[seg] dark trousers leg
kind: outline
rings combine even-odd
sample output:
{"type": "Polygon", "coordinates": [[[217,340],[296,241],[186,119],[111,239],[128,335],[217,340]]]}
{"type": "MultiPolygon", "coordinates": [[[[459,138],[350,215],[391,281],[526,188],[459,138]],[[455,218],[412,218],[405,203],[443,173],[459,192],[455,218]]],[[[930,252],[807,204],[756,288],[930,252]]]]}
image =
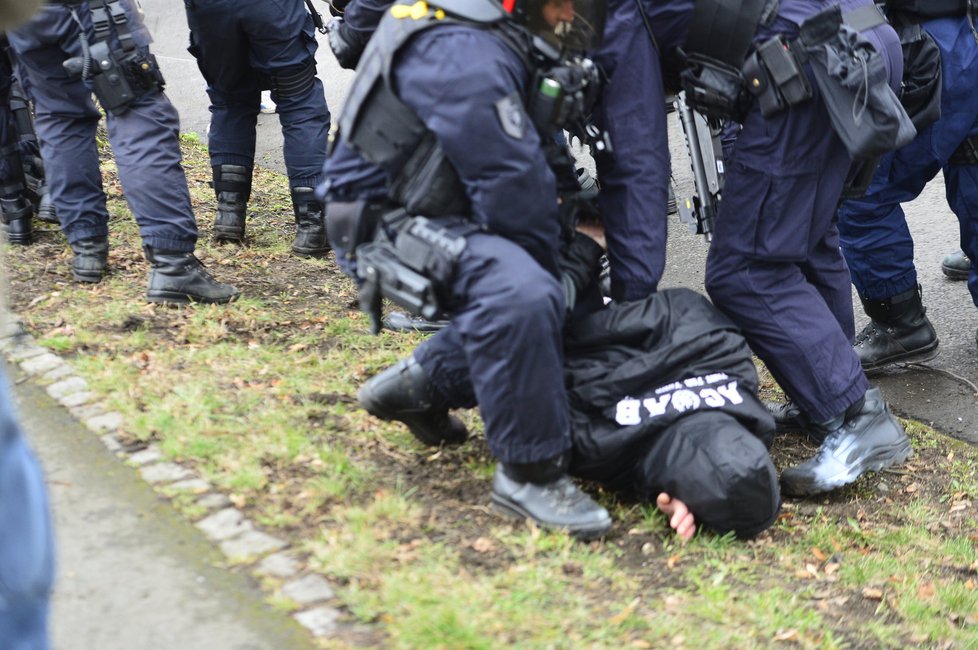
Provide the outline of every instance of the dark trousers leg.
{"type": "Polygon", "coordinates": [[[455,304],[450,327],[420,345],[413,354],[436,386],[456,404],[465,401],[469,385],[483,417],[487,441],[494,455],[503,462],[532,462],[556,456],[570,448],[568,399],[564,388],[561,337],[564,307],[561,289],[555,278],[541,268],[521,247],[501,237],[479,234],[470,237],[459,266],[453,289],[455,304]]]}

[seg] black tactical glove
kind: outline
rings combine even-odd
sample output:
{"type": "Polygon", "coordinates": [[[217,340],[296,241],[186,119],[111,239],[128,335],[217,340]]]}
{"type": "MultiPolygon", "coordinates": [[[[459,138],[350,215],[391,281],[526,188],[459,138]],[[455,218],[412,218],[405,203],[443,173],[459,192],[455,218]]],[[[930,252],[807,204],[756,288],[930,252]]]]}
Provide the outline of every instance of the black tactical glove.
{"type": "Polygon", "coordinates": [[[350,28],[340,17],[334,17],[327,26],[328,42],[341,67],[348,69],[354,69],[358,63],[369,39],[369,35],[350,28]]]}

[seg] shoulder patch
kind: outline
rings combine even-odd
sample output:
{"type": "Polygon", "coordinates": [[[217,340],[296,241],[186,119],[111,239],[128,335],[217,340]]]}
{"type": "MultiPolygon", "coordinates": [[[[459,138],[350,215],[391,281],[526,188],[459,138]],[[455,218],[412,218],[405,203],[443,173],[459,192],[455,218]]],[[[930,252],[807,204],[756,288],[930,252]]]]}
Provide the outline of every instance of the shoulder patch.
{"type": "Polygon", "coordinates": [[[497,114],[502,127],[506,134],[515,139],[522,139],[525,135],[527,127],[528,118],[518,94],[515,92],[499,100],[495,103],[497,114]]]}

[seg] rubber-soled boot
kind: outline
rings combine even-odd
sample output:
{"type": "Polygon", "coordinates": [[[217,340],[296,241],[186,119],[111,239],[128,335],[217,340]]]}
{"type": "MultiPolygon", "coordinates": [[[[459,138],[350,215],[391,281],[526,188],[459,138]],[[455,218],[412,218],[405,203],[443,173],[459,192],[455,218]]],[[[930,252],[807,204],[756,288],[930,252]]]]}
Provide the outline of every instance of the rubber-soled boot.
{"type": "Polygon", "coordinates": [[[971,261],[963,251],[958,251],[947,255],[943,258],[941,266],[943,274],[947,277],[953,280],[967,280],[969,276],[971,261]]]}
{"type": "Polygon", "coordinates": [[[784,470],[781,476],[782,493],[789,496],[804,496],[827,492],[851,483],[867,471],[880,471],[905,461],[912,451],[909,439],[898,421],[892,416],[878,388],[869,388],[861,400],[829,422],[812,425],[824,432],[825,437],[815,457],[799,465],[784,470]]]}
{"type": "Polygon", "coordinates": [[[7,240],[10,244],[25,245],[31,244],[33,240],[33,208],[30,202],[22,195],[17,194],[0,199],[0,214],[7,240]]]}
{"type": "Polygon", "coordinates": [[[71,244],[74,255],[71,265],[73,278],[78,282],[99,283],[108,270],[108,240],[104,237],[97,237],[80,240],[71,244]]]}
{"type": "Polygon", "coordinates": [[[609,513],[575,485],[566,473],[569,457],[565,454],[548,460],[528,464],[498,463],[494,476],[491,499],[495,507],[504,514],[524,519],[530,519],[542,527],[565,530],[577,538],[586,540],[601,537],[610,530],[612,523],[609,513]]]}
{"type": "Polygon", "coordinates": [[[418,440],[427,446],[438,446],[442,444],[460,444],[468,438],[467,429],[459,419],[451,415],[422,367],[410,356],[372,378],[362,386],[358,394],[358,401],[369,414],[384,420],[396,420],[404,423],[418,440]]]}
{"type": "Polygon", "coordinates": [[[241,294],[235,287],[216,281],[206,270],[193,253],[187,253],[153,249],[148,246],[144,246],[145,255],[151,266],[148,285],[147,298],[150,302],[171,304],[206,303],[226,303],[234,300],[241,294]]]}
{"type": "Polygon", "coordinates": [[[246,211],[252,188],[252,169],[239,165],[224,164],[212,167],[213,175],[213,185],[218,203],[217,212],[213,230],[213,237],[215,241],[235,242],[239,243],[244,241],[245,235],[246,211]]]}
{"type": "Polygon", "coordinates": [[[45,182],[38,190],[39,194],[36,210],[36,217],[41,221],[46,223],[59,224],[56,210],[50,195],[48,187],[45,182]]]}
{"type": "Polygon", "coordinates": [[[293,253],[302,256],[322,257],[329,251],[327,237],[324,205],[315,197],[315,189],[308,187],[296,187],[291,190],[296,226],[296,233],[292,248],[293,253]]]}
{"type": "Polygon", "coordinates": [[[776,426],[776,432],[781,433],[798,432],[807,429],[810,424],[809,419],[797,404],[790,400],[784,402],[764,401],[765,406],[774,419],[776,426]]]}
{"type": "Polygon", "coordinates": [[[921,289],[919,286],[886,300],[862,300],[865,312],[872,320],[855,338],[854,347],[865,370],[870,371],[898,362],[926,361],[937,356],[939,343],[935,330],[927,317],[921,299],[921,289]]]}

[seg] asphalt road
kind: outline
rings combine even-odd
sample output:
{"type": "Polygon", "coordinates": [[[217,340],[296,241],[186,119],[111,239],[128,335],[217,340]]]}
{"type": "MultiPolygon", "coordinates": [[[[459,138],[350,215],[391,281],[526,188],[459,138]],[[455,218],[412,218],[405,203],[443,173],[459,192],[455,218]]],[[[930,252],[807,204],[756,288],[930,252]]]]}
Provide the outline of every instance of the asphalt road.
{"type": "MultiPolygon", "coordinates": [[[[978,348],[975,341],[978,314],[964,282],[950,282],[941,273],[939,266],[943,255],[959,248],[957,220],[947,206],[943,178],[936,178],[917,200],[904,206],[915,242],[915,259],[929,315],[941,339],[941,354],[927,365],[930,369],[901,369],[871,378],[882,389],[896,412],[931,424],[940,430],[978,444],[978,396],[961,378],[978,385],[978,348]]],[[[169,84],[167,92],[181,113],[183,130],[205,134],[209,120],[204,82],[187,50],[188,30],[182,5],[171,0],[143,0],[148,25],[156,40],[154,48],[169,84]]],[[[679,221],[672,221],[666,271],[662,287],[685,286],[702,292],[704,262],[707,248],[702,239],[689,234],[679,221]]],[[[317,59],[331,110],[338,113],[353,74],[336,66],[326,42],[322,40],[317,59]]],[[[263,115],[259,117],[257,163],[282,171],[281,136],[275,115],[263,115]]],[[[674,173],[681,195],[689,191],[691,181],[677,120],[670,116],[670,134],[674,173]]],[[[861,328],[867,320],[857,306],[857,327],[861,328]]]]}

